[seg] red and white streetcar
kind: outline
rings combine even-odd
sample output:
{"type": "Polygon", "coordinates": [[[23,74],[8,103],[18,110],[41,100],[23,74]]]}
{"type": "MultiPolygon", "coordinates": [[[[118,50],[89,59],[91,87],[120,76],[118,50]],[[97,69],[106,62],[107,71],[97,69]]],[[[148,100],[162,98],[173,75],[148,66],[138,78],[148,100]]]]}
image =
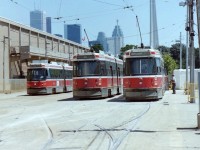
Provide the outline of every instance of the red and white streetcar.
{"type": "Polygon", "coordinates": [[[27,94],[31,95],[36,94],[51,94],[65,92],[72,91],[72,70],[73,68],[67,64],[54,62],[49,62],[46,60],[35,60],[28,66],[27,75],[27,94]]]}
{"type": "Polygon", "coordinates": [[[73,60],[73,97],[76,98],[94,98],[109,97],[113,95],[122,93],[122,85],[123,65],[123,61],[120,59],[113,56],[110,56],[101,51],[99,52],[101,53],[87,52],[83,53],[74,55],[73,60]]]}
{"type": "Polygon", "coordinates": [[[151,49],[133,49],[125,52],[124,57],[124,67],[123,88],[123,93],[124,97],[128,100],[136,100],[157,99],[161,99],[163,96],[168,83],[167,82],[167,77],[165,73],[164,64],[162,56],[159,50],[151,49]]]}

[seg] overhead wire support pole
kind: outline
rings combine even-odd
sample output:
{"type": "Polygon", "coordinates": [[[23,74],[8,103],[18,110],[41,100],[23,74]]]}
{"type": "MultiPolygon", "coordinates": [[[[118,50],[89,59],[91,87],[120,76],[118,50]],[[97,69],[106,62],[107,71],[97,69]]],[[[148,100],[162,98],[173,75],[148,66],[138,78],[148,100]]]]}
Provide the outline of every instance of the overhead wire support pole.
{"type": "MultiPolygon", "coordinates": [[[[200,47],[200,0],[196,0],[196,4],[197,14],[197,21],[198,35],[198,43],[200,47]]],[[[198,129],[200,129],[200,96],[199,99],[199,111],[197,115],[197,121],[198,129]]],[[[199,89],[199,96],[200,94],[200,73],[198,73],[198,83],[199,87],[198,85],[199,89]]],[[[200,56],[200,49],[199,51],[199,58],[200,56]]]]}
{"type": "Polygon", "coordinates": [[[184,6],[182,7],[186,6],[186,22],[185,26],[186,34],[186,85],[184,91],[184,92],[187,96],[189,94],[188,87],[188,83],[189,85],[188,80],[188,35],[190,27],[189,26],[189,0],[186,0],[184,3],[183,1],[179,3],[179,6],[184,6]]]}
{"type": "Polygon", "coordinates": [[[188,95],[188,26],[189,28],[188,23],[189,23],[188,18],[188,10],[189,12],[188,4],[188,0],[186,0],[186,8],[187,6],[186,13],[186,28],[185,26],[186,34],[186,83],[185,94],[188,95]]]}
{"type": "Polygon", "coordinates": [[[195,101],[195,93],[194,78],[195,61],[194,56],[194,31],[193,27],[194,23],[193,14],[193,10],[194,0],[190,0],[188,4],[189,6],[189,46],[190,50],[189,48],[190,52],[190,98],[189,102],[192,103],[196,102],[195,101]]]}

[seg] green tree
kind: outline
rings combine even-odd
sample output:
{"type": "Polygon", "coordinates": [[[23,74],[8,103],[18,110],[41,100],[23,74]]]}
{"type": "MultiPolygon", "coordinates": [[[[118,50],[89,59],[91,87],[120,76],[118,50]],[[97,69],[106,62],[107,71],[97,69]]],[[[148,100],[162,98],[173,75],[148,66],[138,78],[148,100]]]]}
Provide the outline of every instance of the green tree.
{"type": "MultiPolygon", "coordinates": [[[[177,62],[178,66],[180,66],[180,43],[176,43],[176,44],[171,45],[170,52],[172,58],[177,62]]],[[[183,43],[182,46],[182,68],[186,68],[186,47],[183,43]]]]}
{"type": "Polygon", "coordinates": [[[120,51],[122,52],[120,53],[123,53],[128,50],[132,49],[136,46],[132,45],[127,44],[127,45],[124,46],[126,47],[122,47],[120,51]]]}
{"type": "Polygon", "coordinates": [[[119,58],[122,59],[123,59],[124,52],[128,50],[132,49],[137,46],[133,45],[126,44],[128,45],[124,45],[126,46],[121,48],[119,58]]]}
{"type": "Polygon", "coordinates": [[[165,46],[159,46],[158,48],[162,53],[163,54],[169,54],[170,50],[170,48],[165,46]]]}
{"type": "Polygon", "coordinates": [[[172,74],[174,69],[178,68],[177,67],[176,61],[169,55],[171,54],[164,54],[163,57],[164,61],[164,65],[166,69],[167,73],[168,74],[172,74]]]}
{"type": "Polygon", "coordinates": [[[104,50],[102,45],[100,44],[93,44],[95,45],[91,46],[91,50],[93,50],[97,53],[99,53],[99,50],[103,50],[102,51],[104,50]]]}

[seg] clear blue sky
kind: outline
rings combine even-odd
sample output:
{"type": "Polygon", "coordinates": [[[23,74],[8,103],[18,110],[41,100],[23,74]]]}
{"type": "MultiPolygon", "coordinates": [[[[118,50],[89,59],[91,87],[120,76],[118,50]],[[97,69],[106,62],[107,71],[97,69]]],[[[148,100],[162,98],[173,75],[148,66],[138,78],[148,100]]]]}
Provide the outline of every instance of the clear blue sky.
{"type": "MultiPolygon", "coordinates": [[[[0,11],[0,16],[20,23],[26,25],[30,26],[30,21],[29,17],[32,10],[37,9],[45,11],[47,16],[54,18],[61,17],[59,20],[55,19],[52,20],[52,30],[53,34],[63,34],[64,26],[64,20],[66,24],[72,24],[76,23],[82,25],[82,30],[86,29],[88,36],[90,40],[96,40],[99,31],[106,33],[106,37],[112,37],[112,32],[116,24],[116,20],[119,20],[119,24],[123,32],[124,36],[124,40],[125,44],[129,44],[140,45],[140,41],[139,32],[135,16],[137,15],[138,17],[142,35],[144,45],[149,45],[149,28],[150,24],[149,5],[150,0],[1,0],[0,11]],[[124,8],[128,6],[132,9],[124,8]]],[[[186,7],[179,6],[179,2],[182,0],[156,0],[157,12],[157,21],[159,33],[159,44],[161,45],[170,46],[175,43],[175,40],[179,40],[180,36],[180,32],[182,32],[182,43],[185,43],[185,39],[186,35],[185,31],[186,13],[186,7]]],[[[197,36],[195,36],[195,47],[197,47],[197,36]]],[[[197,33],[197,27],[195,24],[194,28],[197,33]]],[[[82,37],[84,37],[86,33],[82,32],[82,37]]],[[[86,40],[82,45],[87,45],[86,40]]],[[[196,14],[194,17],[196,23],[196,14]]]]}

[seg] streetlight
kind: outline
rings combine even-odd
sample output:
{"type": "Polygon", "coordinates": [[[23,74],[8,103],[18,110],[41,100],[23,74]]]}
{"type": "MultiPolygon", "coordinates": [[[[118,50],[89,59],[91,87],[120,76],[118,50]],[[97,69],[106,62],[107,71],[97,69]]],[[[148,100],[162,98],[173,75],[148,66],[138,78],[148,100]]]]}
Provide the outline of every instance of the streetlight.
{"type": "Polygon", "coordinates": [[[177,40],[175,41],[180,43],[180,69],[182,69],[182,44],[181,37],[182,39],[181,35],[181,31],[180,34],[180,40],[177,40]]]}

